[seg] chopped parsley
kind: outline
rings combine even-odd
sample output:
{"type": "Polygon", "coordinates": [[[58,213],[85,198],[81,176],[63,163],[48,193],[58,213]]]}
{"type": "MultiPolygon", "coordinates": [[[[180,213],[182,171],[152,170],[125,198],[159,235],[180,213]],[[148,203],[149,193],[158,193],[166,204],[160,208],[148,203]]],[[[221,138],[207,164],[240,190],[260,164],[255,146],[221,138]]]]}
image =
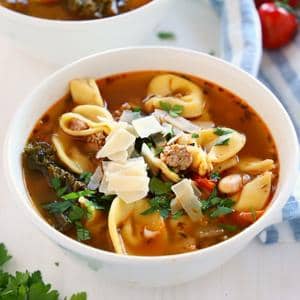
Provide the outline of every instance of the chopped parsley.
{"type": "Polygon", "coordinates": [[[223,129],[219,127],[218,127],[214,130],[214,134],[220,136],[226,135],[232,133],[232,131],[230,130],[223,129]]]}
{"type": "MultiPolygon", "coordinates": [[[[96,210],[103,210],[108,211],[111,205],[112,201],[115,197],[115,195],[106,195],[92,190],[86,189],[79,191],[75,191],[68,193],[64,193],[67,191],[61,185],[61,180],[54,178],[51,181],[51,185],[55,190],[59,200],[45,204],[44,207],[50,214],[62,214],[66,221],[68,223],[72,225],[76,228],[77,236],[78,241],[85,241],[91,238],[89,230],[82,225],[82,221],[92,218],[96,210]],[[81,197],[85,197],[85,203],[81,206],[78,201],[81,197]]],[[[86,180],[88,177],[86,174],[85,176],[86,180]]]]}
{"type": "MultiPolygon", "coordinates": [[[[11,259],[11,256],[9,255],[7,250],[3,243],[1,243],[0,246],[0,268],[8,261],[11,259]]],[[[1,291],[1,287],[0,289],[1,291]]]]}
{"type": "MultiPolygon", "coordinates": [[[[150,181],[149,186],[150,192],[153,196],[149,201],[149,203],[150,207],[146,210],[141,213],[143,215],[148,215],[157,212],[164,218],[168,218],[170,214],[171,210],[170,205],[171,199],[175,197],[171,190],[172,183],[170,182],[165,182],[160,179],[156,177],[152,177],[150,181]]],[[[179,213],[175,218],[179,218],[180,217],[179,213]]]]}
{"type": "Polygon", "coordinates": [[[88,184],[91,178],[92,174],[91,172],[84,172],[80,174],[79,179],[85,183],[88,184]]]}
{"type": "Polygon", "coordinates": [[[172,106],[172,105],[167,102],[161,101],[160,102],[160,108],[165,111],[169,113],[171,117],[177,117],[182,114],[184,107],[181,105],[176,104],[172,106]]]}
{"type": "Polygon", "coordinates": [[[210,174],[210,179],[214,181],[217,181],[221,179],[221,177],[219,173],[218,172],[214,172],[210,174]]]}
{"type": "Polygon", "coordinates": [[[158,38],[164,40],[174,40],[176,37],[174,33],[169,31],[161,31],[157,33],[158,38]]]}
{"type": "Polygon", "coordinates": [[[230,138],[228,137],[229,138],[220,139],[222,138],[218,139],[218,141],[213,145],[217,146],[229,145],[227,144],[229,144],[230,138]]]}
{"type": "Polygon", "coordinates": [[[179,210],[173,214],[172,213],[172,217],[174,220],[178,220],[180,217],[184,215],[184,211],[183,210],[179,210]]]}
{"type": "MultiPolygon", "coordinates": [[[[28,272],[17,272],[13,274],[3,271],[3,266],[11,257],[8,253],[6,248],[4,244],[0,244],[0,300],[21,300],[25,299],[34,300],[59,300],[59,295],[58,291],[52,289],[51,285],[44,282],[40,271],[36,271],[32,273],[28,272]]],[[[87,295],[84,291],[73,295],[68,299],[73,300],[87,300],[87,295]]],[[[55,263],[56,266],[59,263],[55,263]]],[[[63,298],[66,300],[67,298],[63,298]]]]}
{"type": "Polygon", "coordinates": [[[195,133],[192,133],[192,138],[199,138],[199,134],[195,133]]]}
{"type": "Polygon", "coordinates": [[[149,208],[141,213],[143,215],[148,215],[157,212],[162,216],[160,217],[166,218],[169,216],[170,210],[170,197],[169,197],[166,195],[158,195],[160,196],[155,196],[155,197],[149,200],[150,208],[149,208]]]}
{"type": "Polygon", "coordinates": [[[152,177],[150,181],[149,186],[151,193],[155,194],[156,195],[161,195],[166,194],[170,192],[171,192],[171,188],[172,184],[171,182],[165,182],[156,177],[152,177]]]}
{"type": "Polygon", "coordinates": [[[90,239],[91,237],[90,231],[83,226],[80,222],[76,222],[76,228],[77,240],[80,241],[86,241],[90,239]]]}
{"type": "Polygon", "coordinates": [[[141,107],[135,106],[137,107],[132,108],[132,112],[141,112],[141,107]]]}
{"type": "Polygon", "coordinates": [[[230,232],[234,232],[238,230],[238,227],[234,225],[228,224],[220,224],[220,227],[230,232]]]}
{"type": "Polygon", "coordinates": [[[223,198],[219,196],[218,195],[217,189],[215,188],[208,198],[207,200],[202,200],[201,203],[201,207],[203,212],[213,218],[219,217],[233,212],[234,211],[232,207],[233,207],[235,203],[232,199],[228,198],[223,198]]]}

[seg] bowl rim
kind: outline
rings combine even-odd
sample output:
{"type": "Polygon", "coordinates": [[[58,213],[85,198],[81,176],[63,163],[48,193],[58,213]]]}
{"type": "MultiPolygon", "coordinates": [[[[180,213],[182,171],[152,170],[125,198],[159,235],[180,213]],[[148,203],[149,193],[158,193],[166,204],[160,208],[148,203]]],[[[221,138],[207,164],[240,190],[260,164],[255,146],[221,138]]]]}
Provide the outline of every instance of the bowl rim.
{"type": "Polygon", "coordinates": [[[274,222],[274,217],[276,214],[276,208],[280,210],[286,201],[283,196],[284,192],[290,191],[295,182],[298,171],[299,155],[299,145],[295,129],[291,120],[288,114],[283,106],[276,96],[264,85],[260,81],[250,74],[234,65],[216,57],[204,53],[189,49],[175,47],[155,46],[138,46],[136,47],[128,47],[109,50],[91,55],[78,60],[61,68],[47,77],[37,86],[32,91],[21,103],[10,124],[4,141],[3,162],[4,167],[8,184],[12,192],[17,194],[14,198],[21,205],[26,208],[25,212],[38,229],[60,246],[73,252],[93,259],[119,263],[123,264],[130,263],[146,263],[174,261],[188,259],[211,252],[217,251],[223,248],[237,243],[244,237],[248,236],[249,241],[262,230],[274,222]],[[295,152],[293,168],[290,172],[289,181],[285,178],[282,189],[277,191],[276,201],[267,209],[263,216],[253,224],[229,239],[205,248],[190,252],[170,255],[150,256],[126,255],[122,255],[93,247],[79,242],[65,235],[57,230],[49,224],[42,218],[37,210],[30,204],[31,200],[27,192],[25,196],[19,188],[20,185],[25,185],[24,181],[17,183],[14,179],[12,167],[10,165],[10,159],[9,150],[14,129],[14,125],[22,114],[22,109],[26,107],[39,91],[49,84],[56,77],[66,72],[79,64],[83,64],[89,60],[93,60],[105,55],[115,53],[135,51],[145,51],[158,50],[166,50],[174,53],[184,53],[188,55],[198,56],[202,56],[214,63],[220,64],[237,72],[242,74],[266,92],[278,107],[285,118],[286,130],[290,132],[291,141],[289,145],[295,146],[295,152]]]}
{"type": "Polygon", "coordinates": [[[98,19],[78,20],[59,20],[42,18],[34,16],[27,15],[13,10],[6,7],[0,4],[0,15],[6,16],[17,21],[20,21],[27,24],[33,25],[38,22],[38,26],[50,26],[54,27],[65,26],[69,27],[72,26],[86,26],[92,24],[103,23],[107,23],[112,22],[116,20],[117,21],[120,19],[124,19],[128,17],[142,13],[149,8],[155,6],[159,2],[166,1],[170,0],[153,0],[139,7],[129,11],[113,16],[98,19]]]}

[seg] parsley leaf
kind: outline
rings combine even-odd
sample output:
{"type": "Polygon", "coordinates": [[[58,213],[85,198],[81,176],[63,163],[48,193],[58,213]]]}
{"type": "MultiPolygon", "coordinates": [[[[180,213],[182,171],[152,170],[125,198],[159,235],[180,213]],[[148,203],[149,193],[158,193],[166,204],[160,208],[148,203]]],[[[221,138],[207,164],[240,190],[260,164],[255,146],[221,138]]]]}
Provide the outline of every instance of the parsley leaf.
{"type": "Polygon", "coordinates": [[[168,195],[158,195],[160,196],[155,196],[155,197],[149,200],[150,208],[142,212],[141,215],[148,215],[157,212],[161,213],[160,214],[163,218],[167,218],[169,216],[170,208],[170,199],[168,195]]]}
{"type": "Polygon", "coordinates": [[[233,212],[233,209],[229,207],[223,206],[218,206],[210,215],[210,217],[214,218],[222,216],[233,212]]]}
{"type": "Polygon", "coordinates": [[[181,105],[176,104],[172,106],[167,102],[161,101],[160,102],[160,108],[165,111],[169,113],[172,117],[177,117],[182,114],[184,107],[181,105]]]}
{"type": "Polygon", "coordinates": [[[72,200],[79,199],[81,197],[94,195],[96,193],[95,191],[86,189],[86,190],[81,191],[77,192],[72,192],[65,195],[61,197],[62,199],[67,200],[72,200]]]}
{"type": "Polygon", "coordinates": [[[192,138],[199,138],[199,134],[195,133],[192,133],[192,138]]]}
{"type": "MultiPolygon", "coordinates": [[[[5,263],[11,259],[11,256],[9,255],[7,250],[4,244],[2,242],[0,245],[0,267],[4,265],[5,263]]],[[[0,287],[1,289],[1,284],[0,287]]]]}
{"type": "Polygon", "coordinates": [[[207,200],[202,200],[201,203],[201,207],[203,212],[207,214],[211,217],[214,218],[231,213],[234,211],[232,207],[233,207],[235,203],[232,199],[228,198],[223,198],[219,196],[218,195],[217,189],[215,188],[207,200]]]}
{"type": "Polygon", "coordinates": [[[174,33],[169,31],[161,31],[157,33],[158,38],[164,40],[174,40],[176,37],[174,33]]]}
{"type": "Polygon", "coordinates": [[[53,188],[57,191],[61,186],[61,182],[59,178],[57,177],[53,177],[52,179],[51,177],[50,183],[53,188]]]}
{"type": "Polygon", "coordinates": [[[81,220],[85,215],[85,210],[80,207],[76,205],[73,205],[70,210],[69,215],[68,213],[68,218],[69,218],[72,223],[73,221],[73,223],[81,220]]]}
{"type": "Polygon", "coordinates": [[[182,114],[183,110],[183,107],[184,106],[180,105],[177,104],[173,106],[169,112],[169,113],[172,117],[176,117],[182,114]]]}
{"type": "Polygon", "coordinates": [[[49,213],[54,214],[60,214],[65,212],[73,206],[73,203],[69,201],[56,201],[47,204],[43,206],[49,213]]]}
{"type": "Polygon", "coordinates": [[[80,241],[86,241],[90,239],[91,237],[90,231],[88,229],[84,228],[82,224],[80,222],[76,222],[76,226],[77,240],[80,241]]]}
{"type": "Polygon", "coordinates": [[[85,292],[81,292],[81,293],[74,294],[71,298],[70,300],[86,300],[87,298],[87,294],[85,292]]]}
{"type": "Polygon", "coordinates": [[[232,131],[230,130],[226,130],[218,127],[214,130],[214,134],[220,136],[226,135],[232,133],[232,131]]]}
{"type": "Polygon", "coordinates": [[[173,214],[172,213],[172,217],[174,220],[178,220],[180,217],[184,215],[184,211],[183,210],[179,210],[173,214]]]}
{"type": "Polygon", "coordinates": [[[88,184],[92,175],[92,173],[90,172],[84,172],[80,174],[79,179],[85,183],[88,184]]]}
{"type": "Polygon", "coordinates": [[[141,112],[141,107],[135,106],[137,107],[132,108],[132,112],[141,112]]]}
{"type": "Polygon", "coordinates": [[[228,137],[229,138],[220,139],[222,138],[218,139],[218,141],[213,145],[217,146],[229,145],[227,144],[229,144],[230,138],[228,137]]]}
{"type": "Polygon", "coordinates": [[[228,224],[220,224],[220,227],[230,232],[234,232],[238,230],[238,227],[234,225],[228,224]]]}
{"type": "Polygon", "coordinates": [[[172,183],[168,182],[165,182],[156,177],[152,177],[150,181],[149,186],[151,193],[155,194],[156,195],[160,195],[165,194],[171,192],[171,189],[172,183]]]}
{"type": "Polygon", "coordinates": [[[214,172],[210,174],[210,179],[216,181],[220,180],[221,178],[220,174],[218,172],[214,172]]]}

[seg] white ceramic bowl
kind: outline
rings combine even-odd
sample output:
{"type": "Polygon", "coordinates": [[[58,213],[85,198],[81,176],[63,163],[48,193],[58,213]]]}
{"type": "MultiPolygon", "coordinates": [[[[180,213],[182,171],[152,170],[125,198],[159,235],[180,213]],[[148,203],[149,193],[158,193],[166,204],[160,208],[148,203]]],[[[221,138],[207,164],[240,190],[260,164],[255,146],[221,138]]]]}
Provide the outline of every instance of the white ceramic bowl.
{"type": "Polygon", "coordinates": [[[82,57],[101,51],[119,47],[123,47],[137,45],[141,43],[165,15],[170,4],[170,0],[155,0],[145,5],[126,13],[115,16],[97,20],[77,21],[61,21],[44,19],[28,16],[8,9],[0,5],[0,33],[6,34],[22,48],[26,50],[32,55],[55,64],[64,65],[82,57]]]}
{"type": "Polygon", "coordinates": [[[269,90],[253,77],[241,70],[217,58],[204,54],[188,50],[157,47],[149,48],[132,48],[109,51],[82,59],[58,71],[48,78],[27,97],[19,109],[9,128],[5,146],[4,157],[7,175],[14,194],[16,193],[22,208],[38,228],[58,245],[79,257],[108,276],[118,279],[134,282],[144,285],[162,285],[177,284],[191,280],[222,264],[238,252],[263,229],[277,220],[295,181],[298,163],[298,145],[295,131],[288,115],[278,100],[269,90]],[[151,257],[123,256],[90,247],[73,240],[57,231],[41,218],[32,205],[24,184],[21,162],[21,154],[27,139],[36,121],[53,103],[67,92],[69,79],[88,76],[99,78],[109,75],[136,70],[166,70],[185,73],[200,77],[216,83],[232,91],[250,104],[266,122],[275,140],[278,150],[280,165],[280,173],[278,187],[268,210],[259,220],[239,234],[228,240],[211,247],[190,253],[169,256],[151,257]]]}

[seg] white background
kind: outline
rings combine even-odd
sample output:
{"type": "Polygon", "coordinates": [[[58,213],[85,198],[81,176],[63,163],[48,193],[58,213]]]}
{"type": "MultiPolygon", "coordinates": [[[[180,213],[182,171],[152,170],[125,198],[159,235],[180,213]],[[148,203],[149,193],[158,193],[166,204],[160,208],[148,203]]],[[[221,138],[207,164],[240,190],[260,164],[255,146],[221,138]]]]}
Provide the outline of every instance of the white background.
{"type": "MultiPolygon", "coordinates": [[[[18,269],[23,270],[27,269],[31,271],[38,269],[42,271],[46,280],[53,283],[54,287],[60,291],[62,295],[69,295],[73,292],[83,290],[88,292],[89,300],[116,299],[129,300],[170,300],[183,300],[202,299],[217,300],[224,299],[243,300],[264,299],[277,300],[282,299],[293,300],[300,299],[299,271],[300,267],[300,244],[294,243],[283,243],[270,246],[261,245],[256,239],[246,249],[223,266],[195,281],[180,286],[167,288],[139,288],[122,283],[111,282],[100,276],[78,262],[66,256],[64,252],[34,228],[18,206],[14,195],[9,192],[5,179],[1,159],[0,174],[0,242],[4,242],[14,257],[7,267],[12,271],[18,269]],[[59,262],[58,268],[54,262],[59,262]]],[[[7,128],[15,110],[24,97],[44,78],[57,68],[37,60],[18,49],[6,38],[0,36],[0,140],[2,145],[7,128]]],[[[161,24],[160,29],[176,31],[177,38],[173,45],[186,46],[207,51],[214,50],[218,52],[218,21],[205,2],[199,11],[195,0],[189,0],[189,5],[184,5],[177,3],[177,13],[161,24]],[[206,32],[208,28],[214,29],[210,32],[206,32]]],[[[147,44],[157,42],[154,35],[146,41],[147,44]]],[[[2,158],[2,146],[0,152],[2,158]]]]}

